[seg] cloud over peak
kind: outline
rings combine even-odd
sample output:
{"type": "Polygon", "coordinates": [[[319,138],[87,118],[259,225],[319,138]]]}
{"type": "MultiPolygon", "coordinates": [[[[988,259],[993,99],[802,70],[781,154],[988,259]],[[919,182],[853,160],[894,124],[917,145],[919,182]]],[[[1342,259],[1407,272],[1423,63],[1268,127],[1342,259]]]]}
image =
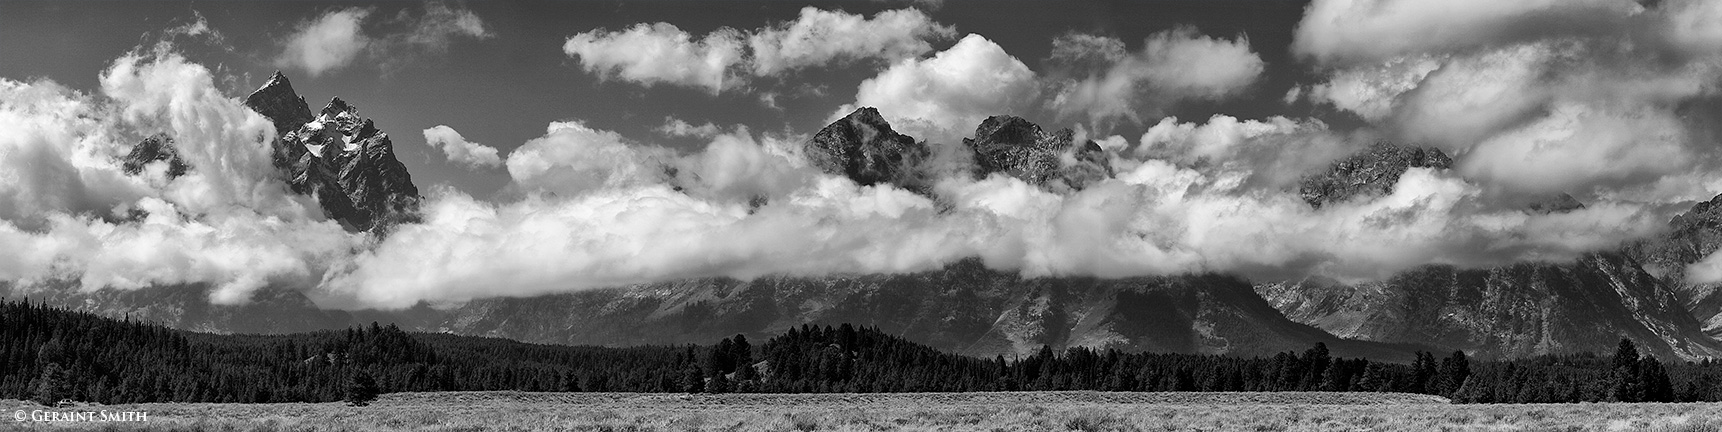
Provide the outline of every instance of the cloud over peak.
{"type": "Polygon", "coordinates": [[[1671,1],[1642,5],[1638,2],[1607,0],[1498,2],[1425,2],[1396,0],[1320,0],[1311,5],[1298,30],[1293,49],[1325,66],[1326,81],[1307,87],[1306,98],[1357,114],[1394,140],[1435,144],[1459,156],[1457,168],[1467,176],[1501,190],[1519,194],[1586,193],[1641,186],[1701,167],[1715,167],[1719,156],[1695,138],[1714,134],[1714,125],[1682,116],[1680,105],[1714,98],[1722,72],[1722,50],[1697,48],[1689,42],[1720,31],[1722,24],[1699,24],[1689,17],[1719,13],[1705,2],[1671,1]]]}
{"type": "Polygon", "coordinates": [[[297,68],[313,76],[346,67],[372,43],[372,39],[361,32],[361,23],[372,13],[372,9],[358,8],[346,8],[328,12],[312,20],[302,23],[284,44],[284,51],[276,59],[277,66],[297,68]]]}
{"type": "Polygon", "coordinates": [[[1055,39],[1049,63],[1058,69],[1053,84],[1056,93],[1049,104],[1064,117],[1082,115],[1095,124],[1119,118],[1140,122],[1143,114],[1162,110],[1170,104],[1186,99],[1216,99],[1237,93],[1252,84],[1265,69],[1265,63],[1251,48],[1247,39],[1240,36],[1233,40],[1219,39],[1199,34],[1195,29],[1184,27],[1155,34],[1147,38],[1140,52],[1126,52],[1124,42],[1115,38],[1083,34],[1067,34],[1055,39]]]}
{"type": "Polygon", "coordinates": [[[1039,94],[1038,76],[1023,63],[994,42],[978,34],[969,34],[952,47],[925,59],[905,59],[894,64],[876,76],[865,80],[858,87],[854,104],[841,106],[831,116],[837,119],[861,106],[874,107],[898,129],[917,137],[939,142],[950,143],[973,132],[973,127],[988,116],[1015,112],[1032,105],[1039,94]]]}

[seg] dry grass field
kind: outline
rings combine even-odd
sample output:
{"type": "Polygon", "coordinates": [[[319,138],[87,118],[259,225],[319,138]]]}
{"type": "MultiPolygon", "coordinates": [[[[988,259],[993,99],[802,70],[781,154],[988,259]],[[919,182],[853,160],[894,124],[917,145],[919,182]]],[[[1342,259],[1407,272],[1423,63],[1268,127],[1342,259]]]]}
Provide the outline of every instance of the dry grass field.
{"type": "Polygon", "coordinates": [[[0,399],[0,430],[133,431],[832,431],[1522,431],[1722,431],[1722,404],[1619,404],[1451,405],[1439,397],[1399,394],[1319,393],[1126,393],[1070,392],[931,394],[742,395],[696,396],[655,394],[474,392],[389,394],[369,407],[349,407],[342,404],[150,404],[49,409],[53,411],[147,411],[147,421],[130,423],[13,421],[14,414],[46,409],[29,402],[0,399]]]}

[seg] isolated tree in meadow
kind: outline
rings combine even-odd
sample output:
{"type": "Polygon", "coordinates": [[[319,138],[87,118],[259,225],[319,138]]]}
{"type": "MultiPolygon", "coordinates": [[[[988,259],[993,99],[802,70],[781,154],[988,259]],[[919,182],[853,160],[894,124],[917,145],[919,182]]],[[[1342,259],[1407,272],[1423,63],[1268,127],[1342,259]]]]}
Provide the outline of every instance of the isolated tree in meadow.
{"type": "Polygon", "coordinates": [[[682,388],[686,393],[702,393],[705,389],[705,378],[704,374],[699,367],[690,364],[684,371],[681,382],[682,388]]]}
{"type": "Polygon", "coordinates": [[[70,397],[70,385],[66,371],[57,363],[46,363],[35,383],[33,399],[41,404],[51,406],[59,401],[70,397]]]}
{"type": "Polygon", "coordinates": [[[1299,390],[1317,390],[1321,388],[1325,375],[1331,362],[1330,352],[1324,343],[1317,342],[1315,346],[1305,352],[1304,361],[1307,365],[1299,386],[1299,390]]]}
{"type": "Polygon", "coordinates": [[[344,400],[352,406],[366,406],[377,398],[379,394],[379,389],[373,377],[368,373],[364,371],[359,371],[351,375],[347,386],[344,400]]]}
{"type": "Polygon", "coordinates": [[[711,378],[710,382],[706,387],[707,392],[715,394],[728,393],[732,391],[731,385],[729,381],[723,373],[717,373],[711,378]]]}
{"type": "Polygon", "coordinates": [[[1639,387],[1638,401],[1647,402],[1674,402],[1674,390],[1666,371],[1660,361],[1653,357],[1647,357],[1639,361],[1636,376],[1639,387]]]}
{"type": "Polygon", "coordinates": [[[1614,401],[1627,402],[1639,402],[1644,394],[1639,378],[1639,368],[1640,356],[1633,342],[1629,339],[1623,338],[1618,345],[1617,350],[1612,360],[1613,367],[1610,374],[1611,384],[1610,399],[1614,401]]]}
{"type": "Polygon", "coordinates": [[[1456,350],[1447,358],[1443,360],[1440,372],[1441,394],[1450,396],[1457,392],[1463,385],[1470,373],[1469,360],[1466,354],[1462,351],[1456,350]]]}

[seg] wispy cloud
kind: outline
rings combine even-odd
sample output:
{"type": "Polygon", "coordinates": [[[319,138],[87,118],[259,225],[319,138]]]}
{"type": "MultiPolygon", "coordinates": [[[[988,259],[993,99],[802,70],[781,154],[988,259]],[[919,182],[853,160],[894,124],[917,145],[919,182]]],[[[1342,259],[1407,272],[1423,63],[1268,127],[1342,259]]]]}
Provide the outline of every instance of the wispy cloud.
{"type": "Polygon", "coordinates": [[[618,78],[646,86],[664,84],[705,89],[715,94],[745,87],[751,78],[777,76],[800,69],[872,59],[891,61],[915,56],[932,50],[929,39],[948,38],[954,34],[953,28],[935,23],[925,13],[912,9],[886,11],[869,18],[858,15],[806,7],[795,20],[750,31],[723,28],[697,38],[669,23],[639,24],[621,31],[593,30],[573,35],[563,46],[564,54],[577,59],[588,72],[618,78]]]}
{"type": "Polygon", "coordinates": [[[300,24],[283,43],[283,52],[275,58],[276,66],[301,70],[313,76],[345,68],[361,58],[368,57],[375,59],[386,70],[419,57],[444,54],[456,38],[487,39],[495,36],[478,15],[468,10],[452,8],[442,3],[425,3],[422,14],[412,14],[410,10],[403,10],[393,18],[384,21],[401,30],[378,34],[376,28],[384,24],[371,19],[375,8],[347,8],[331,10],[300,24]]]}

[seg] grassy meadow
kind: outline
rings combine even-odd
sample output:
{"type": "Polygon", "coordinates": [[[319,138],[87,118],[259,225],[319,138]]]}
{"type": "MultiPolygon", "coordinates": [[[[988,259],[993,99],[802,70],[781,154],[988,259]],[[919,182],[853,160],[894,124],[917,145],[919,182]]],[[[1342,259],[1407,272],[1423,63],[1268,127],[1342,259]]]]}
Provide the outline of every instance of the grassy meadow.
{"type": "Polygon", "coordinates": [[[1384,393],[1124,393],[1078,392],[774,395],[747,394],[705,395],[582,393],[455,392],[388,394],[368,407],[350,407],[339,403],[279,404],[162,403],[50,409],[25,401],[0,400],[0,430],[134,431],[826,431],[1514,431],[1722,431],[1722,404],[1596,404],[1454,405],[1434,396],[1384,393]],[[13,421],[15,413],[35,411],[146,411],[148,421],[126,423],[13,421]]]}

